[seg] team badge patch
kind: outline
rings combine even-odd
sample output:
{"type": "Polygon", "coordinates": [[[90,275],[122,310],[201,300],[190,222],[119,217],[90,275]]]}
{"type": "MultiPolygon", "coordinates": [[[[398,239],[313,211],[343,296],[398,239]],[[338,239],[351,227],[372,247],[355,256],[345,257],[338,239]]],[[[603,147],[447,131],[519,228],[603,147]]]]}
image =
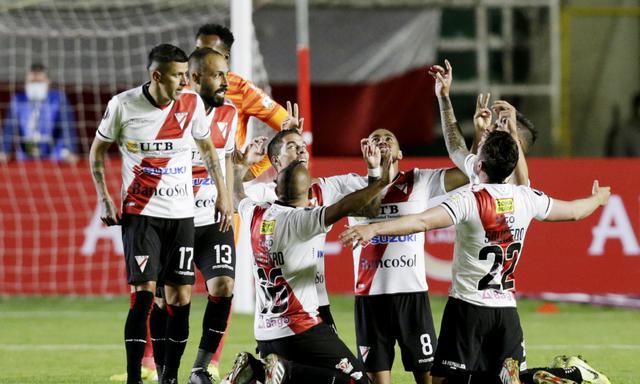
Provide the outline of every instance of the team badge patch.
{"type": "Polygon", "coordinates": [[[184,125],[186,121],[187,115],[188,117],[188,112],[175,112],[174,115],[179,124],[181,129],[184,129],[184,125]]]}
{"type": "Polygon", "coordinates": [[[340,360],[340,362],[334,367],[337,369],[341,371],[346,374],[350,374],[353,370],[353,366],[352,365],[348,360],[347,358],[344,358],[340,360]]]}
{"type": "Polygon", "coordinates": [[[260,230],[260,234],[263,235],[270,235],[274,234],[275,230],[276,221],[274,220],[266,220],[261,223],[260,230]]]}
{"type": "Polygon", "coordinates": [[[218,129],[219,129],[223,137],[226,137],[228,128],[228,123],[219,121],[220,122],[217,122],[218,129]]]}
{"type": "Polygon", "coordinates": [[[137,153],[139,151],[138,146],[136,142],[131,140],[128,140],[126,143],[126,147],[129,152],[137,153]]]}
{"type": "Polygon", "coordinates": [[[368,356],[369,350],[370,352],[370,347],[366,346],[359,346],[359,351],[362,358],[362,361],[365,362],[368,356]]]}
{"type": "Polygon", "coordinates": [[[149,256],[147,255],[136,255],[135,258],[137,263],[139,267],[141,272],[144,272],[145,269],[148,261],[149,256]]]}
{"type": "Polygon", "coordinates": [[[497,199],[496,202],[496,212],[497,214],[501,214],[513,212],[513,199],[511,198],[507,198],[505,199],[497,199]]]}

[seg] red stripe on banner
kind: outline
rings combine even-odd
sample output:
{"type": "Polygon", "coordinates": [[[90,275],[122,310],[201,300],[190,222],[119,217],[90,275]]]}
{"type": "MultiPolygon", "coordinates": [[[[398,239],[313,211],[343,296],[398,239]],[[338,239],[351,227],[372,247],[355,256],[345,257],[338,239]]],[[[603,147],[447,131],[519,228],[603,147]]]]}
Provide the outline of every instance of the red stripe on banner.
{"type": "Polygon", "coordinates": [[[165,168],[170,160],[170,158],[144,158],[139,165],[134,166],[135,177],[127,189],[127,194],[123,203],[123,211],[130,214],[140,214],[149,202],[161,180],[162,174],[153,173],[153,174],[144,173],[143,168],[165,168]]]}
{"type": "Polygon", "coordinates": [[[156,140],[167,139],[174,139],[183,137],[184,133],[184,129],[188,127],[193,116],[197,103],[197,95],[192,93],[182,93],[179,99],[175,101],[156,137],[156,140]]]}

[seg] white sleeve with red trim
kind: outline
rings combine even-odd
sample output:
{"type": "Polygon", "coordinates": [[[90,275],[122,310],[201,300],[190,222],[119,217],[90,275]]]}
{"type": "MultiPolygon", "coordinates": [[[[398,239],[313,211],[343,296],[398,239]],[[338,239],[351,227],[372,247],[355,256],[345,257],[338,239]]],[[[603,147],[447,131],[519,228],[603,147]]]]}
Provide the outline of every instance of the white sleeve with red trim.
{"type": "Polygon", "coordinates": [[[325,224],[325,211],[326,207],[309,207],[296,209],[290,212],[285,223],[287,232],[294,235],[299,239],[304,241],[312,238],[320,234],[326,233],[329,229],[325,224]]]}
{"type": "Polygon", "coordinates": [[[454,223],[457,224],[463,222],[469,218],[475,205],[475,200],[472,192],[468,189],[456,192],[450,195],[445,201],[440,204],[451,217],[454,223]]]}
{"type": "Polygon", "coordinates": [[[109,102],[98,128],[96,132],[96,138],[106,142],[113,142],[118,139],[121,131],[120,110],[120,103],[118,97],[114,96],[109,102]]]}
{"type": "Polygon", "coordinates": [[[354,173],[323,178],[320,178],[319,182],[322,192],[322,205],[327,206],[334,204],[350,193],[366,187],[368,182],[367,178],[354,173]]]}
{"type": "Polygon", "coordinates": [[[537,220],[541,221],[546,219],[552,209],[553,201],[554,200],[542,192],[525,186],[521,186],[520,189],[524,192],[524,196],[526,196],[527,203],[531,205],[530,210],[533,214],[533,217],[537,220]]]}

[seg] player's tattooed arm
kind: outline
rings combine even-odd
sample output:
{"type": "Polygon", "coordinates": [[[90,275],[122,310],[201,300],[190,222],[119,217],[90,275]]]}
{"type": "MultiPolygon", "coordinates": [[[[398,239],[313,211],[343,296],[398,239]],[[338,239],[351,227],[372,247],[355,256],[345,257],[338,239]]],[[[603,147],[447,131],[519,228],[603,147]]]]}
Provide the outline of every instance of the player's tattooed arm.
{"type": "Polygon", "coordinates": [[[470,153],[463,137],[460,126],[456,120],[451,102],[448,96],[446,97],[439,97],[438,100],[440,109],[441,123],[448,153],[450,158],[459,169],[464,171],[464,163],[465,159],[470,153]]]}
{"type": "Polygon", "coordinates": [[[231,198],[224,180],[219,162],[216,154],[216,150],[209,137],[205,139],[196,139],[196,143],[201,153],[201,157],[210,176],[213,178],[218,194],[215,205],[215,210],[216,216],[220,223],[220,230],[224,232],[231,228],[233,221],[233,210],[231,198]]]}
{"type": "Polygon", "coordinates": [[[110,196],[106,182],[105,173],[105,156],[107,149],[112,144],[98,139],[94,139],[90,151],[90,166],[92,178],[97,193],[101,214],[100,212],[101,221],[108,226],[120,224],[120,216],[118,210],[110,196]]]}
{"type": "Polygon", "coordinates": [[[435,92],[438,99],[442,127],[446,145],[449,156],[454,163],[460,170],[464,171],[464,161],[469,152],[459,125],[456,120],[453,108],[449,96],[453,75],[452,67],[449,62],[445,59],[445,68],[438,65],[431,66],[428,71],[435,81],[435,92]]]}

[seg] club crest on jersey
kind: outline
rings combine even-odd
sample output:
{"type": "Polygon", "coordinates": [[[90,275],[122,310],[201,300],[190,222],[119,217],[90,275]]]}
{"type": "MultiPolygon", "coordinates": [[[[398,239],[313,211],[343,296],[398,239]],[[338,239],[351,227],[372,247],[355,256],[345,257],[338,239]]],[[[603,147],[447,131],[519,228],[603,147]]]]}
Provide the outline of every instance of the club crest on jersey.
{"type": "Polygon", "coordinates": [[[359,346],[359,351],[362,358],[363,362],[365,362],[368,356],[370,349],[370,347],[366,346],[359,346]]]}
{"type": "Polygon", "coordinates": [[[228,124],[227,122],[220,121],[218,122],[217,123],[218,129],[219,129],[223,137],[227,136],[228,124]]]}
{"type": "Polygon", "coordinates": [[[395,184],[394,186],[397,188],[405,194],[407,194],[408,188],[408,187],[407,183],[403,183],[401,184],[395,184]]]}
{"type": "Polygon", "coordinates": [[[175,112],[174,115],[179,124],[181,129],[184,130],[184,125],[186,121],[187,115],[188,117],[188,112],[175,112]]]}
{"type": "Polygon", "coordinates": [[[260,230],[260,234],[263,235],[270,235],[274,234],[275,230],[276,221],[274,220],[266,220],[261,223],[260,230]]]}
{"type": "Polygon", "coordinates": [[[349,361],[347,358],[342,358],[339,363],[334,367],[346,374],[350,374],[353,370],[353,366],[349,361]]]}
{"type": "Polygon", "coordinates": [[[502,214],[509,213],[513,212],[513,199],[511,198],[506,198],[504,199],[496,199],[496,213],[498,214],[502,214]]]}
{"type": "Polygon", "coordinates": [[[145,269],[148,261],[149,257],[148,255],[137,255],[136,254],[135,259],[139,267],[141,272],[144,272],[145,269]]]}

